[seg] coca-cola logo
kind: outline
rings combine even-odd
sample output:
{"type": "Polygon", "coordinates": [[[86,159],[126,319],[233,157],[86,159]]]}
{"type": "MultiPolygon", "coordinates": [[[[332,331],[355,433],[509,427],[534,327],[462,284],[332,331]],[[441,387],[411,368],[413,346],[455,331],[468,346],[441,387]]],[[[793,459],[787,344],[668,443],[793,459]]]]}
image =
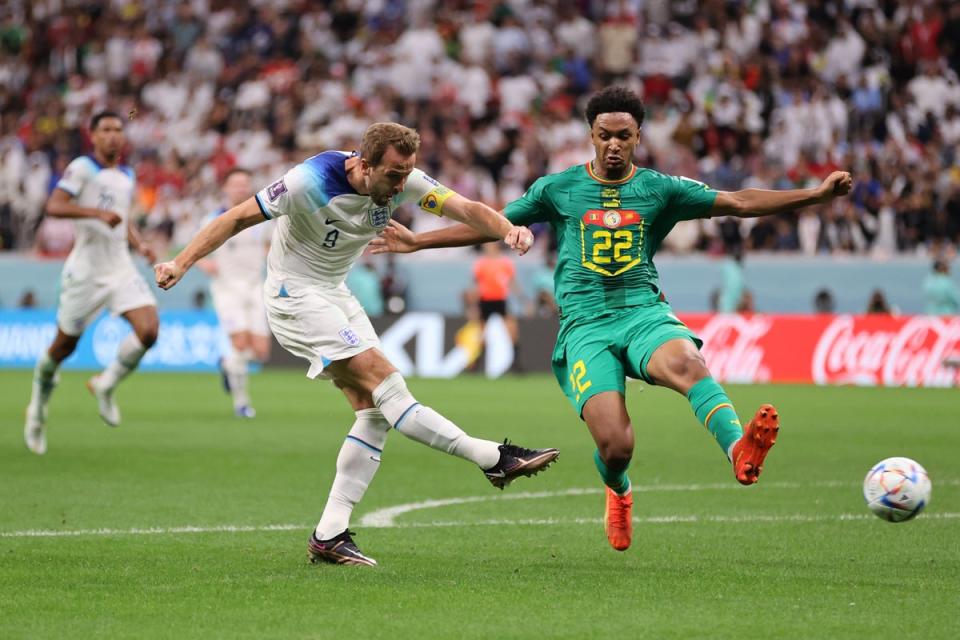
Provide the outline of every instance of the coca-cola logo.
{"type": "Polygon", "coordinates": [[[771,318],[763,316],[717,315],[710,318],[698,333],[704,342],[703,354],[713,377],[724,382],[767,382],[771,380],[771,373],[768,367],[764,365],[765,350],[759,342],[769,331],[773,323],[771,318]]]}
{"type": "Polygon", "coordinates": [[[848,383],[863,385],[905,386],[950,386],[960,381],[960,372],[955,368],[944,366],[944,361],[960,355],[960,320],[920,316],[905,320],[890,319],[891,324],[881,328],[870,328],[866,319],[847,315],[837,317],[823,332],[814,351],[812,363],[812,378],[817,384],[848,383]]]}

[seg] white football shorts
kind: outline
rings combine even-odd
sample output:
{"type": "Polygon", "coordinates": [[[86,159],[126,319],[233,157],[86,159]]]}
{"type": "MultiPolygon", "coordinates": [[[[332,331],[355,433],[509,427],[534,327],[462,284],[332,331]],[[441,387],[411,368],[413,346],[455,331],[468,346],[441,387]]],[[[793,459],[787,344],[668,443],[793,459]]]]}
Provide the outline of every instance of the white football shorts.
{"type": "Polygon", "coordinates": [[[268,325],[261,283],[239,284],[231,284],[212,282],[210,288],[213,305],[220,324],[228,335],[244,332],[262,336],[269,336],[270,331],[268,325]]]}
{"type": "Polygon", "coordinates": [[[380,347],[380,340],[361,305],[346,287],[334,289],[311,287],[300,288],[294,295],[282,290],[279,295],[265,294],[269,326],[280,345],[292,354],[306,359],[311,363],[306,376],[313,378],[322,375],[325,368],[332,362],[352,357],[370,349],[380,347]]]}
{"type": "Polygon", "coordinates": [[[108,278],[76,278],[69,269],[65,269],[61,277],[61,288],[57,316],[57,325],[62,332],[71,336],[79,336],[89,323],[93,321],[102,309],[106,308],[114,315],[119,315],[134,309],[147,306],[156,306],[156,298],[145,280],[134,267],[121,269],[119,272],[110,274],[108,278]]]}

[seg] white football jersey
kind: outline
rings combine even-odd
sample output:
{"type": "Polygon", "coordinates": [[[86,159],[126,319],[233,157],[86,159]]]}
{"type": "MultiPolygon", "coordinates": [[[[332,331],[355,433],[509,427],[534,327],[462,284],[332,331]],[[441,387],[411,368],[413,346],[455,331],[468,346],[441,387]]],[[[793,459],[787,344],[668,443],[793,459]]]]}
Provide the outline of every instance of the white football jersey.
{"type": "MultiPolygon", "coordinates": [[[[224,285],[230,287],[252,287],[257,288],[262,284],[266,259],[266,247],[268,242],[269,226],[262,224],[250,227],[231,237],[211,255],[217,264],[217,275],[210,279],[215,286],[224,285]]],[[[222,207],[210,214],[204,222],[204,226],[228,210],[222,207]]]]}
{"type": "Polygon", "coordinates": [[[334,288],[342,285],[350,269],[372,239],[385,228],[395,209],[404,203],[417,202],[424,211],[440,215],[443,203],[454,193],[417,168],[407,178],[404,190],[381,207],[367,195],[358,194],[348,182],[345,166],[346,159],[355,156],[356,152],[328,151],[312,157],[291,169],[280,179],[258,192],[256,200],[264,216],[269,219],[277,218],[267,263],[266,292],[276,296],[283,288],[292,295],[298,287],[315,286],[334,288]]]}
{"type": "Polygon", "coordinates": [[[128,243],[128,223],[135,190],[135,173],[129,166],[103,167],[91,156],[80,156],[73,160],[67,167],[56,187],[71,195],[78,206],[114,212],[121,217],[122,222],[112,228],[99,219],[80,218],[75,220],[76,236],[74,246],[64,266],[77,277],[95,276],[107,274],[121,266],[133,266],[128,243]]]}

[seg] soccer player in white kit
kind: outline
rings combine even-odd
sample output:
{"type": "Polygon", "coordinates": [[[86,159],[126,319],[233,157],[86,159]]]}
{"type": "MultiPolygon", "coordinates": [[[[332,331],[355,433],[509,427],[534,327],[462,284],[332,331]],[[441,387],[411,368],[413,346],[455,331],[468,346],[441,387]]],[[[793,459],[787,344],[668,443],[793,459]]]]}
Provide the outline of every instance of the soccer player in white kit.
{"type": "Polygon", "coordinates": [[[135,175],[131,168],[119,162],[125,141],[122,118],[115,113],[106,111],[93,116],[90,126],[93,155],[77,157],[69,164],[45,205],[48,216],[76,219],[76,237],[74,246],[63,267],[57,318],[58,332],[49,349],[42,354],[35,367],[31,399],[26,412],[24,435],[27,447],[36,454],[45,454],[47,447],[45,428],[48,401],[56,384],[58,367],[75,349],[86,326],[105,308],[126,318],[134,332],[121,342],[116,358],[104,371],[87,382],[87,387],[97,400],[100,417],[110,426],[120,425],[120,413],[113,396],[118,383],[135,369],[146,351],[156,342],[159,324],[155,298],[146,282],[137,271],[130,253],[131,245],[151,263],[156,259],[154,253],[141,239],[129,218],[135,191],[135,175]]]}
{"type": "Polygon", "coordinates": [[[366,314],[344,283],[347,273],[371,240],[385,228],[396,206],[416,202],[423,211],[462,221],[522,252],[532,244],[532,234],[525,227],[516,227],[488,206],[463,198],[414,167],[420,140],[417,132],[395,123],[376,123],[365,130],[358,153],[328,151],[307,159],[253,197],[209,223],[173,261],[155,265],[157,284],[165,289],[172,287],[195,262],[218,247],[230,236],[267,219],[276,219],[264,291],[270,327],[282,347],[310,361],[307,377],[327,376],[343,392],[357,416],[338,455],[337,472],[323,514],[308,543],[310,561],[373,566],[377,562],[359,551],[348,527],[353,508],[362,497],[379,466],[386,438],[391,426],[413,440],[476,463],[495,487],[502,488],[518,477],[534,475],[556,460],[558,449],[531,449],[474,438],[432,409],[418,403],[408,390],[403,377],[381,352],[379,340],[366,314]]]}
{"type": "MultiPolygon", "coordinates": [[[[247,388],[249,361],[266,362],[270,351],[270,338],[262,292],[263,274],[269,242],[269,227],[259,225],[244,230],[229,239],[209,258],[199,261],[198,266],[210,276],[213,303],[219,322],[230,338],[231,351],[224,355],[220,362],[226,389],[232,396],[234,412],[238,417],[251,418],[255,416],[247,388]]],[[[228,207],[222,207],[208,216],[207,223],[253,196],[250,172],[241,168],[233,168],[224,178],[223,191],[228,207]]]]}

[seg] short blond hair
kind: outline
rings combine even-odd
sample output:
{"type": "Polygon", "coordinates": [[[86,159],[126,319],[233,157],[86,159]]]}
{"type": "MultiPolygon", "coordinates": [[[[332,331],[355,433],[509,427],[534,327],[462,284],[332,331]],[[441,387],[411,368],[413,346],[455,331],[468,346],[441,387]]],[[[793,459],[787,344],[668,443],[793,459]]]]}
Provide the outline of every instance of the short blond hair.
{"type": "Polygon", "coordinates": [[[414,130],[400,124],[389,122],[371,124],[363,134],[360,146],[361,157],[365,159],[369,165],[375,166],[379,165],[388,147],[393,146],[400,155],[408,156],[417,152],[420,144],[420,135],[414,130]]]}

